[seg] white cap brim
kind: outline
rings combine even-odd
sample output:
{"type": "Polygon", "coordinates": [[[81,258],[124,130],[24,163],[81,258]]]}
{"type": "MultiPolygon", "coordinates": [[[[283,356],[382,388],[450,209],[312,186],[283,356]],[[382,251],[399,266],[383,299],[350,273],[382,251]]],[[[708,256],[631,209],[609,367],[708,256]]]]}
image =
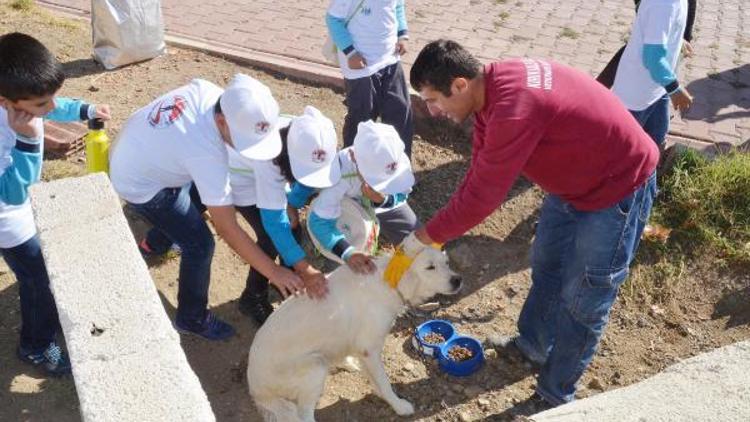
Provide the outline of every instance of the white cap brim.
{"type": "Polygon", "coordinates": [[[293,161],[291,165],[293,174],[296,180],[306,186],[314,188],[326,188],[338,183],[341,177],[340,163],[337,156],[334,159],[329,166],[317,169],[311,172],[307,169],[303,169],[299,167],[295,167],[293,161]]]}
{"type": "MultiPolygon", "coordinates": [[[[278,156],[282,149],[282,143],[278,128],[278,126],[270,130],[267,136],[256,142],[251,146],[241,150],[236,150],[244,157],[255,160],[269,160],[278,156]]],[[[242,139],[242,135],[233,130],[230,124],[230,134],[233,140],[238,139],[242,139]]],[[[246,137],[245,139],[237,143],[247,144],[253,141],[246,137]]]]}
{"type": "Polygon", "coordinates": [[[369,184],[371,188],[378,192],[390,195],[400,193],[408,192],[413,186],[415,182],[414,176],[411,170],[411,165],[409,157],[404,153],[402,153],[399,158],[399,165],[396,173],[382,180],[371,183],[367,179],[367,177],[363,174],[365,181],[369,184]]]}

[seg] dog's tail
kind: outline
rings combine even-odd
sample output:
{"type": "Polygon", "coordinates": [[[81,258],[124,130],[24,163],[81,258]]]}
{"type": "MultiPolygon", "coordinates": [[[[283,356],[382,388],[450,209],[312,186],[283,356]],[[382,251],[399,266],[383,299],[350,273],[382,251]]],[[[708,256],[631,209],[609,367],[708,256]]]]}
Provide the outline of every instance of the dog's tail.
{"type": "Polygon", "coordinates": [[[262,416],[266,422],[301,422],[302,420],[298,412],[297,406],[291,401],[278,397],[273,397],[266,400],[255,400],[257,406],[262,416]]]}

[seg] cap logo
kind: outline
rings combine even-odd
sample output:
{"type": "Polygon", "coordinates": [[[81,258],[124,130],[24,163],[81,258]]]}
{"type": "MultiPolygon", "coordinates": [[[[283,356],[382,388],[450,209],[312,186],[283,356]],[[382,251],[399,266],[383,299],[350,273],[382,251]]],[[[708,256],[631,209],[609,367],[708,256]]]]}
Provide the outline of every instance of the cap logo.
{"type": "Polygon", "coordinates": [[[263,135],[267,133],[270,127],[270,123],[267,121],[261,121],[257,123],[256,122],[255,129],[256,134],[263,135]]]}
{"type": "Polygon", "coordinates": [[[165,99],[157,103],[148,114],[147,119],[150,125],[155,128],[160,129],[166,128],[170,126],[182,116],[187,104],[186,98],[178,95],[170,99],[165,99]]]}
{"type": "Polygon", "coordinates": [[[386,165],[385,170],[386,174],[391,175],[395,173],[398,168],[399,165],[398,162],[394,161],[386,165]]]}
{"type": "Polygon", "coordinates": [[[321,149],[314,149],[312,153],[312,161],[315,163],[322,163],[325,161],[326,157],[327,154],[325,150],[321,149]]]}

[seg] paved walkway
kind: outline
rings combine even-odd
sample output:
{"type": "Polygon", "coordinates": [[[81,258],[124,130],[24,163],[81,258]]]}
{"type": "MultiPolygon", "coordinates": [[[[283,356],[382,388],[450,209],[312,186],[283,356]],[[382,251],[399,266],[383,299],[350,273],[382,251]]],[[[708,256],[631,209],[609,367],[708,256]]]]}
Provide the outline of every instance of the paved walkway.
{"type": "MultiPolygon", "coordinates": [[[[484,61],[513,56],[551,57],[596,75],[627,37],[634,13],[631,1],[618,0],[570,0],[553,2],[548,0],[408,0],[407,17],[412,37],[411,52],[404,59],[407,66],[426,42],[444,36],[460,42],[484,61]]],[[[700,0],[694,32],[694,57],[683,62],[681,78],[696,99],[693,109],[682,117],[675,117],[671,126],[673,133],[700,140],[743,144],[750,139],[750,7],[740,5],[747,0],[700,0]]],[[[233,47],[290,59],[294,63],[323,63],[320,50],[325,34],[324,16],[329,0],[302,0],[282,2],[274,0],[161,0],[168,34],[214,46],[233,47]]],[[[89,14],[90,0],[40,0],[38,2],[89,14]]]]}

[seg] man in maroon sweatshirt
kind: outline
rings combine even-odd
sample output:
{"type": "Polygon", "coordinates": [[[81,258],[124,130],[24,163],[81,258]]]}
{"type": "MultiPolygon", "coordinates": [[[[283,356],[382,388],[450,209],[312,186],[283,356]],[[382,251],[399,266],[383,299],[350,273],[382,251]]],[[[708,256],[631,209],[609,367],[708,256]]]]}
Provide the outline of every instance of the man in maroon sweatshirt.
{"type": "Polygon", "coordinates": [[[432,115],[446,117],[459,124],[474,115],[471,165],[459,187],[446,204],[426,224],[402,243],[403,252],[411,257],[432,242],[444,243],[461,235],[482,221],[501,205],[514,181],[521,174],[538,185],[548,193],[544,200],[531,253],[532,285],[518,321],[519,334],[513,341],[525,358],[541,367],[536,393],[554,406],[573,400],[577,382],[592,359],[620,286],[625,280],[656,193],[655,172],[659,154],[655,144],[616,97],[587,74],[551,61],[525,58],[502,61],[483,66],[456,42],[439,40],[426,45],[411,68],[410,83],[420,94],[432,115]]]}

